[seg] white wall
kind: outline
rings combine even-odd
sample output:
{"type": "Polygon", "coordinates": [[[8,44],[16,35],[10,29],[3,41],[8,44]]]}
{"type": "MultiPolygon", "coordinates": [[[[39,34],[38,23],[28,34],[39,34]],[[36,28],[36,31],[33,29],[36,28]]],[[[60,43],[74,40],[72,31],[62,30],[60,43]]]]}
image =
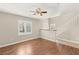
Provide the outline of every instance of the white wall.
{"type": "Polygon", "coordinates": [[[15,15],[5,13],[1,12],[0,13],[0,48],[1,46],[5,46],[5,45],[17,42],[30,39],[32,38],[32,39],[40,37],[39,36],[39,21],[36,19],[29,18],[15,15]],[[32,34],[30,35],[25,35],[19,36],[18,33],[18,20],[21,20],[32,21],[32,34]]]}
{"type": "Polygon", "coordinates": [[[40,29],[49,29],[48,19],[41,19],[40,22],[40,29]]]}
{"type": "Polygon", "coordinates": [[[41,19],[40,22],[40,37],[46,39],[50,39],[54,37],[54,33],[50,31],[49,30],[50,26],[49,28],[49,20],[47,19],[41,19]]]}
{"type": "MultiPolygon", "coordinates": [[[[75,40],[79,41],[79,35],[78,37],[79,34],[78,29],[79,31],[79,26],[76,27],[75,25],[73,28],[72,22],[74,21],[71,21],[75,18],[73,17],[77,15],[77,13],[67,13],[67,14],[56,17],[52,18],[50,22],[51,22],[51,24],[55,23],[56,25],[57,33],[56,33],[58,38],[61,39],[73,41],[77,41],[75,40]],[[59,38],[60,37],[62,38],[59,38]]],[[[52,30],[52,33],[51,31],[41,30],[41,34],[42,36],[40,37],[51,40],[55,40],[54,37],[55,39],[55,34],[52,30]]],[[[79,25],[79,24],[78,23],[78,25],[79,25]]]]}

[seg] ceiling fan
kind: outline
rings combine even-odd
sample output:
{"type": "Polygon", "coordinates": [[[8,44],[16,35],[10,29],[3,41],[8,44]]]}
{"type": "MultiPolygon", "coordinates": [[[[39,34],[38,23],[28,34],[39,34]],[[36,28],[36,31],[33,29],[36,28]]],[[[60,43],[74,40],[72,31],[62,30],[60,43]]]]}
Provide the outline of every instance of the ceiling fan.
{"type": "Polygon", "coordinates": [[[36,10],[31,12],[35,12],[32,14],[35,15],[44,16],[42,15],[47,13],[48,12],[40,8],[36,8],[38,9],[34,9],[36,10]]]}

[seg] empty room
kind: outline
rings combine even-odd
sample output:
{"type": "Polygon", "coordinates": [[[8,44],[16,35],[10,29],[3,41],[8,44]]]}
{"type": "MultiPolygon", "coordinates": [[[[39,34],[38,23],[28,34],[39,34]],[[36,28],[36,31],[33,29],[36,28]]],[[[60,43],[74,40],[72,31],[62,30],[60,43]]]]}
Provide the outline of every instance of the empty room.
{"type": "Polygon", "coordinates": [[[0,3],[0,55],[79,55],[79,3],[0,3]]]}

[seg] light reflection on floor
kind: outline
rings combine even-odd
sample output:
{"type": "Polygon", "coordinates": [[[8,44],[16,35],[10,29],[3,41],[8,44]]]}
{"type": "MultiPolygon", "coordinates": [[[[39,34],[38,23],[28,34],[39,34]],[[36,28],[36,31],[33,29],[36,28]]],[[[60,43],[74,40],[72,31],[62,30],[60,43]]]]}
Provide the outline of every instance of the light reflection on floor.
{"type": "Polygon", "coordinates": [[[31,45],[27,45],[27,47],[23,46],[19,47],[18,50],[17,54],[20,55],[26,55],[24,54],[28,55],[32,54],[32,46],[31,45]]]}

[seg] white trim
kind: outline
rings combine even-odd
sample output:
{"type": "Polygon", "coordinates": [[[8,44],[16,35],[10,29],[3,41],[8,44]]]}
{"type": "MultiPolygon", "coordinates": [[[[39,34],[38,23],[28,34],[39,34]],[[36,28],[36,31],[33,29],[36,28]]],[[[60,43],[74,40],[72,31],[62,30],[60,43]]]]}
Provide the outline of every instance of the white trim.
{"type": "Polygon", "coordinates": [[[69,46],[71,46],[79,49],[79,43],[73,42],[66,40],[60,40],[62,39],[55,40],[44,37],[41,38],[54,42],[56,42],[62,44],[69,46]]]}
{"type": "MultiPolygon", "coordinates": [[[[44,37],[41,38],[54,42],[55,42],[66,45],[71,46],[77,48],[79,48],[79,44],[77,43],[67,41],[61,40],[55,40],[44,37]]],[[[3,45],[0,45],[0,48],[12,45],[23,42],[30,40],[36,39],[40,37],[33,37],[35,38],[30,38],[16,42],[11,43],[3,45]]]]}
{"type": "Polygon", "coordinates": [[[35,38],[30,38],[23,40],[11,43],[2,45],[0,45],[0,48],[5,47],[12,45],[23,42],[30,40],[36,39],[40,37],[33,37],[35,38]]]}

